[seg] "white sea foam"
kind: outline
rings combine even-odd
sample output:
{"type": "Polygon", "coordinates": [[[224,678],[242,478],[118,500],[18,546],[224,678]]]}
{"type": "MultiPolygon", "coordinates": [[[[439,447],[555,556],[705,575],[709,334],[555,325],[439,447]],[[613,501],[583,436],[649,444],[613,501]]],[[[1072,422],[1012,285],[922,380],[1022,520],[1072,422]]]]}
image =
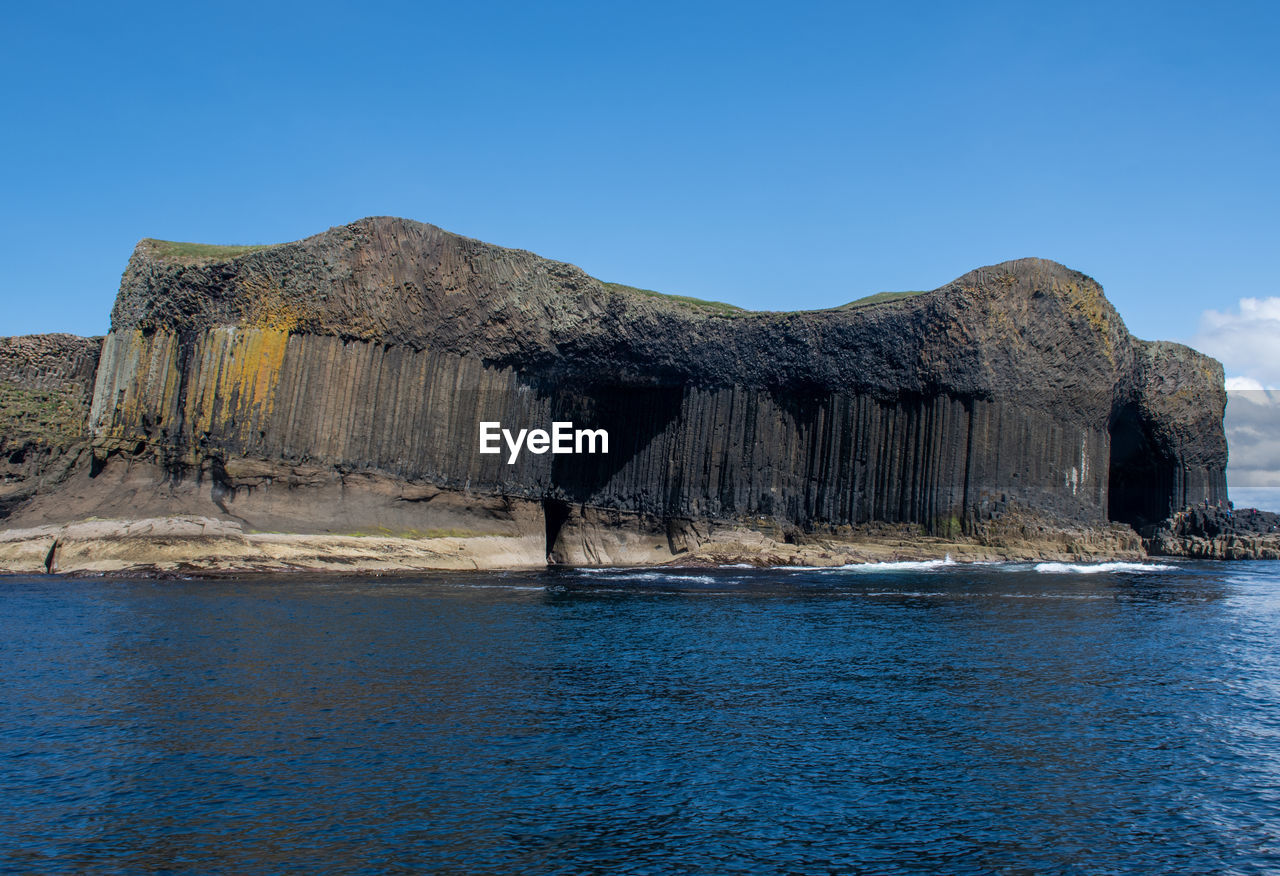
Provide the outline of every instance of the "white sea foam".
{"type": "Polygon", "coordinates": [[[1093,564],[1076,564],[1057,562],[1046,562],[1035,564],[1034,570],[1041,573],[1062,574],[1089,574],[1123,572],[1131,573],[1136,572],[1152,572],[1175,571],[1176,567],[1168,565],[1139,563],[1133,562],[1108,562],[1093,564]]]}
{"type": "Polygon", "coordinates": [[[1019,592],[957,591],[869,590],[867,591],[850,591],[838,595],[853,599],[862,598],[929,598],[953,600],[1004,599],[1069,600],[1114,600],[1114,595],[1110,593],[1083,593],[1039,592],[1023,593],[1019,592]]]}
{"type": "Polygon", "coordinates": [[[707,575],[700,575],[680,574],[666,571],[660,572],[625,572],[621,574],[610,575],[607,580],[614,582],[626,581],[643,582],[657,582],[671,584],[691,583],[696,584],[712,584],[726,580],[707,575]]]}
{"type": "Polygon", "coordinates": [[[925,571],[960,565],[948,555],[943,560],[878,562],[866,563],[855,563],[837,566],[781,566],[777,568],[781,570],[794,571],[817,571],[824,572],[847,571],[870,572],[915,571],[925,571]]]}
{"type": "Polygon", "coordinates": [[[860,593],[850,593],[849,596],[858,597],[880,597],[903,598],[956,598],[957,594],[938,591],[869,591],[860,593]]]}
{"type": "Polygon", "coordinates": [[[491,584],[485,584],[470,582],[463,583],[451,583],[444,585],[446,586],[462,590],[487,589],[493,589],[517,591],[544,591],[546,588],[542,585],[491,584]]]}

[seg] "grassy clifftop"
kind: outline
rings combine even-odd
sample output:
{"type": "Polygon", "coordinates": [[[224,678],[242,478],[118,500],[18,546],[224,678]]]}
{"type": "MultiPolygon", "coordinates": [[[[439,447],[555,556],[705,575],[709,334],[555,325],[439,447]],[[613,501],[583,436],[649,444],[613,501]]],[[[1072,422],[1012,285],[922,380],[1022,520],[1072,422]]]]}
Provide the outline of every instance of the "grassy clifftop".
{"type": "Polygon", "coordinates": [[[852,310],[870,306],[898,301],[923,294],[924,290],[913,290],[915,291],[883,292],[863,297],[832,309],[839,310],[852,310]]]}
{"type": "Polygon", "coordinates": [[[611,290],[637,294],[643,296],[667,301],[701,311],[715,313],[723,315],[736,315],[750,313],[746,309],[724,302],[707,300],[689,296],[669,294],[622,284],[602,281],[604,286],[611,290]]]}
{"type": "Polygon", "coordinates": [[[269,249],[280,244],[246,245],[219,245],[150,239],[140,242],[150,249],[155,257],[184,264],[197,264],[232,260],[247,254],[269,249]]]}

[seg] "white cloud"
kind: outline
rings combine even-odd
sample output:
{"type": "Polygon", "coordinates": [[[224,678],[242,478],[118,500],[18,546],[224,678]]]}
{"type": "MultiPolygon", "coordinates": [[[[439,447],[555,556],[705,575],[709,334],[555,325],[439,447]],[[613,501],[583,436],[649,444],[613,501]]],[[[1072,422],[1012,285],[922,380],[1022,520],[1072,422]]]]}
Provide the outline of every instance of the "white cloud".
{"type": "Polygon", "coordinates": [[[1224,427],[1229,447],[1228,483],[1230,492],[1237,504],[1271,508],[1280,505],[1280,392],[1275,389],[1280,386],[1280,297],[1241,298],[1235,309],[1226,311],[1208,310],[1203,312],[1192,345],[1222,362],[1229,376],[1226,380],[1228,399],[1224,427]]]}
{"type": "Polygon", "coordinates": [[[1261,382],[1253,378],[1247,377],[1227,377],[1225,381],[1225,386],[1228,391],[1237,391],[1241,392],[1254,391],[1264,391],[1265,388],[1261,382]]]}
{"type": "Polygon", "coordinates": [[[1269,391],[1229,389],[1224,427],[1229,447],[1228,483],[1233,496],[1238,488],[1280,488],[1280,392],[1269,391]]]}
{"type": "Polygon", "coordinates": [[[1202,313],[1198,332],[1192,342],[1193,346],[1222,361],[1228,373],[1238,376],[1228,379],[1228,389],[1257,389],[1280,386],[1280,297],[1241,298],[1235,311],[1208,310],[1202,313]]]}

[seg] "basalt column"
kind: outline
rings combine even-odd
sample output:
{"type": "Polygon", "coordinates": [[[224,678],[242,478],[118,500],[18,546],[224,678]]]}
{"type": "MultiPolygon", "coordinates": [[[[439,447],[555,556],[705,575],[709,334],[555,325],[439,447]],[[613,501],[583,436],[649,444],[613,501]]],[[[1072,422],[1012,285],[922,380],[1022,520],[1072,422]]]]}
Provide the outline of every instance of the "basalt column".
{"type": "MultiPolygon", "coordinates": [[[[760,520],[802,528],[884,521],[917,523],[930,533],[952,535],[1008,508],[1021,507],[1060,523],[1143,522],[1181,504],[1225,497],[1221,368],[1188,348],[1134,340],[1093,279],[1051,262],[1031,258],[978,269],[932,292],[877,296],[822,312],[756,313],[599,282],[573,266],[468,239],[411,221],[375,217],[290,244],[192,256],[190,248],[143,240],[125,273],[98,372],[90,421],[99,466],[150,460],[171,482],[217,483],[221,508],[247,515],[246,491],[271,509],[271,525],[296,526],[338,502],[344,528],[381,527],[388,513],[410,528],[437,529],[427,509],[448,504],[486,509],[517,501],[545,509],[551,549],[562,502],[583,520],[597,512],[657,520],[760,520]],[[496,422],[510,429],[548,429],[557,421],[609,432],[609,454],[479,454],[479,423],[496,422]],[[395,499],[364,520],[351,496],[356,482],[395,499]],[[327,489],[325,506],[305,491],[317,483],[327,489]]],[[[165,510],[183,507],[180,489],[165,510]]]]}

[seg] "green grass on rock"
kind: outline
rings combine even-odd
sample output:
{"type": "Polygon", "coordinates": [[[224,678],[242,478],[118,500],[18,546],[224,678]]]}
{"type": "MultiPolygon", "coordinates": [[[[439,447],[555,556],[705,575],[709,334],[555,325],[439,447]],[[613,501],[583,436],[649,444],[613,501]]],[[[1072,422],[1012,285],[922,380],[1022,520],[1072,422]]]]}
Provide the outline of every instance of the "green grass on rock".
{"type": "Polygon", "coordinates": [[[257,245],[218,245],[148,239],[148,242],[156,255],[167,260],[190,264],[231,260],[250,253],[271,248],[277,244],[257,245]]]}
{"type": "Polygon", "coordinates": [[[687,307],[722,315],[735,315],[749,313],[745,309],[728,303],[701,299],[689,296],[667,294],[617,283],[604,282],[604,285],[611,290],[635,293],[648,297],[664,300],[687,307]]]}

